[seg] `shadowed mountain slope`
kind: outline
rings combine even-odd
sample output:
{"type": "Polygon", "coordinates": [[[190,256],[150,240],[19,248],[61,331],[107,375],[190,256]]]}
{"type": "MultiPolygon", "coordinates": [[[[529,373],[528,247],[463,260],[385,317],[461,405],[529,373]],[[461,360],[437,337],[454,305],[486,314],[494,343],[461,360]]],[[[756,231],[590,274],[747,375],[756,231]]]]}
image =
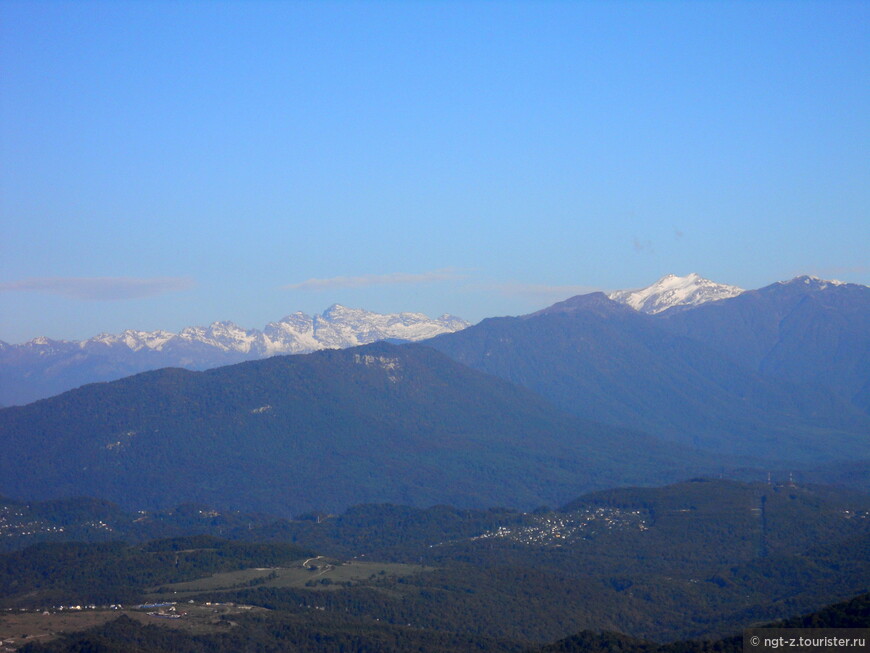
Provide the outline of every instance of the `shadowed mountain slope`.
{"type": "MultiPolygon", "coordinates": [[[[665,328],[665,318],[641,314],[598,293],[572,298],[529,316],[488,319],[461,332],[439,336],[425,343],[470,366],[534,390],[560,407],[584,418],[637,429],[703,449],[783,460],[814,461],[870,457],[870,420],[834,390],[826,387],[812,387],[765,375],[692,333],[676,333],[676,327],[665,328]]],[[[718,311],[752,293],[687,309],[672,319],[700,311],[718,311]]],[[[789,365],[800,368],[805,364],[792,355],[789,365]]],[[[853,352],[860,362],[862,349],[853,352]]],[[[719,328],[729,330],[728,319],[719,328]]],[[[858,363],[857,377],[863,374],[858,363]]]]}
{"type": "Polygon", "coordinates": [[[468,368],[427,347],[378,344],[358,348],[262,360],[201,372],[167,368],[104,384],[94,384],[25,406],[0,410],[0,493],[35,499],[84,494],[108,499],[129,507],[160,508],[192,500],[224,508],[265,511],[285,515],[311,509],[331,510],[362,502],[396,502],[420,506],[442,503],[464,506],[529,506],[563,501],[586,490],[628,483],[647,484],[678,479],[715,465],[644,435],[586,422],[559,411],[533,393],[468,368]]]}
{"type": "Polygon", "coordinates": [[[825,281],[809,277],[799,277],[788,282],[776,283],[758,290],[747,291],[737,297],[696,307],[690,310],[672,309],[661,315],[661,325],[673,333],[690,337],[726,355],[741,366],[770,378],[804,384],[820,391],[832,390],[870,415],[870,287],[859,285],[825,281]]]}

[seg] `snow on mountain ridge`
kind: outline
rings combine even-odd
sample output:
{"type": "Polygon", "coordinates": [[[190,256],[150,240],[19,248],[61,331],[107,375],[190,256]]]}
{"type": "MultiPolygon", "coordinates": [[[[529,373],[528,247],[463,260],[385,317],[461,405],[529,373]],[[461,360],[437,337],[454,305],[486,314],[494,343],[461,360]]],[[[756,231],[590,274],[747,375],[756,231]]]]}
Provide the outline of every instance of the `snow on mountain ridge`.
{"type": "Polygon", "coordinates": [[[824,279],[811,275],[801,275],[787,281],[783,281],[777,282],[781,285],[785,285],[795,283],[802,283],[805,285],[815,286],[818,290],[823,290],[830,286],[838,286],[851,285],[846,282],[831,279],[831,280],[824,279]]]}
{"type": "Polygon", "coordinates": [[[684,277],[668,274],[646,288],[631,290],[620,290],[609,293],[608,298],[627,305],[640,312],[651,314],[659,313],[673,306],[692,306],[733,297],[742,293],[743,289],[731,285],[721,284],[705,279],[694,272],[684,277]]]}
{"type": "Polygon", "coordinates": [[[56,341],[43,337],[38,337],[20,346],[62,348],[75,348],[85,350],[119,347],[134,352],[146,351],[161,352],[173,349],[205,348],[217,352],[242,354],[257,357],[285,354],[306,353],[326,348],[345,348],[389,338],[416,341],[459,330],[470,325],[465,320],[446,314],[434,320],[421,313],[380,314],[360,309],[353,309],[335,304],[319,315],[312,317],[302,312],[293,313],[276,322],[268,323],[263,330],[245,329],[229,321],[217,321],[208,326],[187,327],[177,333],[161,330],[151,332],[128,329],[119,334],[103,333],[84,341],[56,341]]]}

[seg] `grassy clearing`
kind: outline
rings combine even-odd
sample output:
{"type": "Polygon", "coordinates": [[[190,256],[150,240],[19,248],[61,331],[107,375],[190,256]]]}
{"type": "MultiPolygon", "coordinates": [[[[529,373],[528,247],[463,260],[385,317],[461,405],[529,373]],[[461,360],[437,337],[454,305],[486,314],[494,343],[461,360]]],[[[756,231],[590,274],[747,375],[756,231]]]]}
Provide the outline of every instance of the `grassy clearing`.
{"type": "Polygon", "coordinates": [[[148,594],[148,600],[178,600],[204,592],[223,592],[249,587],[286,587],[322,590],[337,589],[349,583],[355,584],[385,576],[403,577],[426,571],[431,571],[435,568],[408,564],[354,561],[343,562],[318,557],[292,567],[272,568],[253,568],[217,574],[192,581],[165,585],[152,589],[148,594]]]}

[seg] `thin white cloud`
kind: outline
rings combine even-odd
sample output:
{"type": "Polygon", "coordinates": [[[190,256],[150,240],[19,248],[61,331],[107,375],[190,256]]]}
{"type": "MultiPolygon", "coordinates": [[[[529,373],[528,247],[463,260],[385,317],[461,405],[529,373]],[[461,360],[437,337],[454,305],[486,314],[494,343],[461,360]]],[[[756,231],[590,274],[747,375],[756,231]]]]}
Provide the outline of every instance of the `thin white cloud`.
{"type": "Polygon", "coordinates": [[[411,284],[419,284],[462,279],[467,276],[451,269],[444,269],[417,274],[397,273],[378,275],[366,275],[353,277],[343,276],[320,279],[314,278],[298,283],[283,286],[283,290],[320,290],[344,288],[355,288],[382,285],[411,284]]]}
{"type": "Polygon", "coordinates": [[[113,301],[142,298],[189,289],[196,285],[192,279],[180,277],[146,278],[108,277],[79,278],[71,277],[55,277],[53,278],[30,278],[17,281],[0,283],[0,292],[39,292],[88,301],[113,301]]]}

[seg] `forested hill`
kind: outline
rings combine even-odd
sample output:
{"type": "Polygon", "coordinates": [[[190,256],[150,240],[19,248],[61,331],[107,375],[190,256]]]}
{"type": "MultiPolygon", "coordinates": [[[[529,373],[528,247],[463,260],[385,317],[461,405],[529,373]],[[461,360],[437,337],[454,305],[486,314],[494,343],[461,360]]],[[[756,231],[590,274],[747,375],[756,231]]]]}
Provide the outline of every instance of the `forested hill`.
{"type": "Polygon", "coordinates": [[[85,495],[111,500],[130,508],[165,508],[185,502],[205,503],[222,509],[268,512],[285,516],[313,509],[334,511],[359,502],[391,502],[422,506],[442,503],[465,507],[556,505],[591,489],[628,484],[656,484],[719,468],[722,462],[641,434],[583,421],[556,408],[532,392],[463,366],[426,346],[377,344],[353,349],[267,359],[201,372],[169,368],[107,383],[86,386],[49,399],[0,411],[0,492],[16,498],[40,499],[85,495]]]}
{"type": "MultiPolygon", "coordinates": [[[[539,653],[740,653],[744,650],[742,634],[716,640],[703,640],[699,641],[687,640],[661,645],[613,632],[585,631],[541,648],[539,653]]],[[[776,628],[834,628],[865,629],[870,628],[870,594],[862,594],[850,600],[838,603],[809,614],[753,627],[776,628]]]]}

